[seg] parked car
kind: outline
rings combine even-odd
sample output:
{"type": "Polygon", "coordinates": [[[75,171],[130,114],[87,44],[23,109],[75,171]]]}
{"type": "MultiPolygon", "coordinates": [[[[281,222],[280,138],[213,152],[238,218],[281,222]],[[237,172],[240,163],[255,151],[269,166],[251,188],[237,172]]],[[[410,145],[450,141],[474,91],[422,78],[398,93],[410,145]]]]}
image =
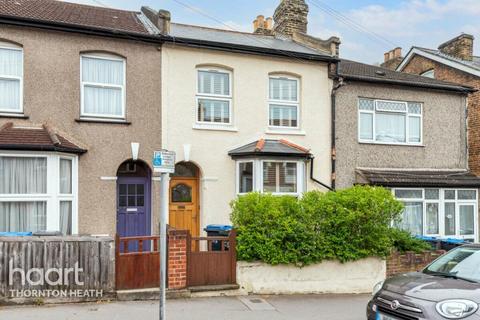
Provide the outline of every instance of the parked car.
{"type": "Polygon", "coordinates": [[[367,307],[367,320],[393,320],[448,319],[480,319],[479,305],[480,301],[480,244],[471,244],[456,248],[441,256],[420,272],[409,273],[390,278],[376,285],[373,291],[373,296],[367,307]]]}

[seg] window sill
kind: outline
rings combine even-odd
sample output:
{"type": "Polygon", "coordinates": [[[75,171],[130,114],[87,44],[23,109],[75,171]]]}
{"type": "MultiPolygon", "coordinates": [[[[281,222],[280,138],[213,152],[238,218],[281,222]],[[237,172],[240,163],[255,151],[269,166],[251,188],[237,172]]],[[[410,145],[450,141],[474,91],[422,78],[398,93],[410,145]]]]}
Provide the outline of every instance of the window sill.
{"type": "Polygon", "coordinates": [[[359,144],[374,145],[392,146],[411,147],[425,147],[425,145],[423,144],[415,144],[397,143],[379,142],[372,142],[362,141],[358,141],[359,144]]]}
{"type": "Polygon", "coordinates": [[[302,130],[296,129],[289,130],[287,129],[274,129],[270,128],[265,131],[266,134],[273,135],[292,135],[305,136],[306,134],[306,132],[302,130]]]}
{"type": "Polygon", "coordinates": [[[27,116],[22,113],[10,113],[0,112],[0,118],[12,118],[27,119],[30,117],[28,116],[27,116]]]}
{"type": "Polygon", "coordinates": [[[89,123],[95,123],[114,124],[129,125],[132,123],[131,122],[121,119],[110,119],[90,118],[86,118],[80,117],[82,118],[75,119],[75,121],[80,123],[84,122],[89,123]]]}
{"type": "Polygon", "coordinates": [[[200,124],[195,124],[191,127],[195,130],[204,130],[217,131],[221,131],[238,132],[238,130],[237,128],[230,125],[220,125],[200,124]]]}

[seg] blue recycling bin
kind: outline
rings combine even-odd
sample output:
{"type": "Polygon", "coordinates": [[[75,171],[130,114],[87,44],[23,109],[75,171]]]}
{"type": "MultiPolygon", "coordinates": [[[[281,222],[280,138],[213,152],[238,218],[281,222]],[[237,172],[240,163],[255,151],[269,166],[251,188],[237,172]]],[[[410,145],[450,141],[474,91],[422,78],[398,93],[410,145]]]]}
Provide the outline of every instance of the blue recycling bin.
{"type": "MultiPolygon", "coordinates": [[[[232,229],[232,225],[210,224],[212,225],[207,225],[204,229],[205,232],[207,232],[207,236],[212,237],[228,237],[232,229]]],[[[223,241],[217,240],[213,240],[212,243],[211,250],[214,251],[221,251],[221,242],[223,241]]],[[[224,241],[224,250],[228,250],[228,242],[224,241]]]]}
{"type": "Polygon", "coordinates": [[[32,236],[32,232],[0,232],[0,237],[15,237],[28,236],[32,236]]]}
{"type": "Polygon", "coordinates": [[[434,250],[439,250],[441,247],[441,240],[435,237],[427,236],[416,236],[416,238],[424,241],[430,244],[433,251],[434,250]]]}
{"type": "Polygon", "coordinates": [[[440,247],[442,250],[449,251],[459,246],[463,245],[467,243],[468,242],[462,239],[451,238],[441,239],[440,247]]]}

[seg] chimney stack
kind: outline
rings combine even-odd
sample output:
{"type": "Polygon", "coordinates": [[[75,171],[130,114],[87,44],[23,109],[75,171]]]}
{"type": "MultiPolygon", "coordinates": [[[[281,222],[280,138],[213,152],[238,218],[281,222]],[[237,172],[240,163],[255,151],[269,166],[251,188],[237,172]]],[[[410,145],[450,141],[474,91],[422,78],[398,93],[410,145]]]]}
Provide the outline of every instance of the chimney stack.
{"type": "Polygon", "coordinates": [[[396,69],[403,59],[402,54],[402,48],[398,47],[394,49],[389,51],[384,54],[384,62],[380,66],[391,70],[396,70],[396,69]]]}
{"type": "Polygon", "coordinates": [[[462,34],[440,45],[438,48],[442,53],[449,55],[462,60],[471,61],[473,60],[473,51],[474,37],[469,34],[462,34]]]}
{"type": "Polygon", "coordinates": [[[142,6],[144,7],[141,7],[141,12],[159,29],[160,33],[165,35],[170,33],[170,30],[171,16],[170,12],[166,10],[159,10],[158,12],[151,8],[146,6],[142,6]]]}
{"type": "Polygon", "coordinates": [[[253,22],[254,33],[257,34],[272,35],[273,33],[273,19],[270,17],[266,19],[263,15],[259,15],[253,22]]]}
{"type": "Polygon", "coordinates": [[[274,19],[275,23],[273,28],[275,33],[282,35],[293,36],[293,34],[298,32],[300,33],[307,34],[308,16],[309,8],[305,1],[306,0],[281,0],[280,5],[276,9],[274,15],[274,19]]]}

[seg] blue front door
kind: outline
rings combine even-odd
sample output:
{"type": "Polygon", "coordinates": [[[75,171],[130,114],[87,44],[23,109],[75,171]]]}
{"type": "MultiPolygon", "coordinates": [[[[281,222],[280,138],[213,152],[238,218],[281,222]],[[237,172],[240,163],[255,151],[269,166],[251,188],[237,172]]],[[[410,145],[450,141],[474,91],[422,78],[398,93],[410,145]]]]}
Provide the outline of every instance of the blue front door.
{"type": "Polygon", "coordinates": [[[150,193],[150,184],[147,177],[118,177],[117,184],[117,232],[120,237],[145,236],[151,235],[150,193]]]}

